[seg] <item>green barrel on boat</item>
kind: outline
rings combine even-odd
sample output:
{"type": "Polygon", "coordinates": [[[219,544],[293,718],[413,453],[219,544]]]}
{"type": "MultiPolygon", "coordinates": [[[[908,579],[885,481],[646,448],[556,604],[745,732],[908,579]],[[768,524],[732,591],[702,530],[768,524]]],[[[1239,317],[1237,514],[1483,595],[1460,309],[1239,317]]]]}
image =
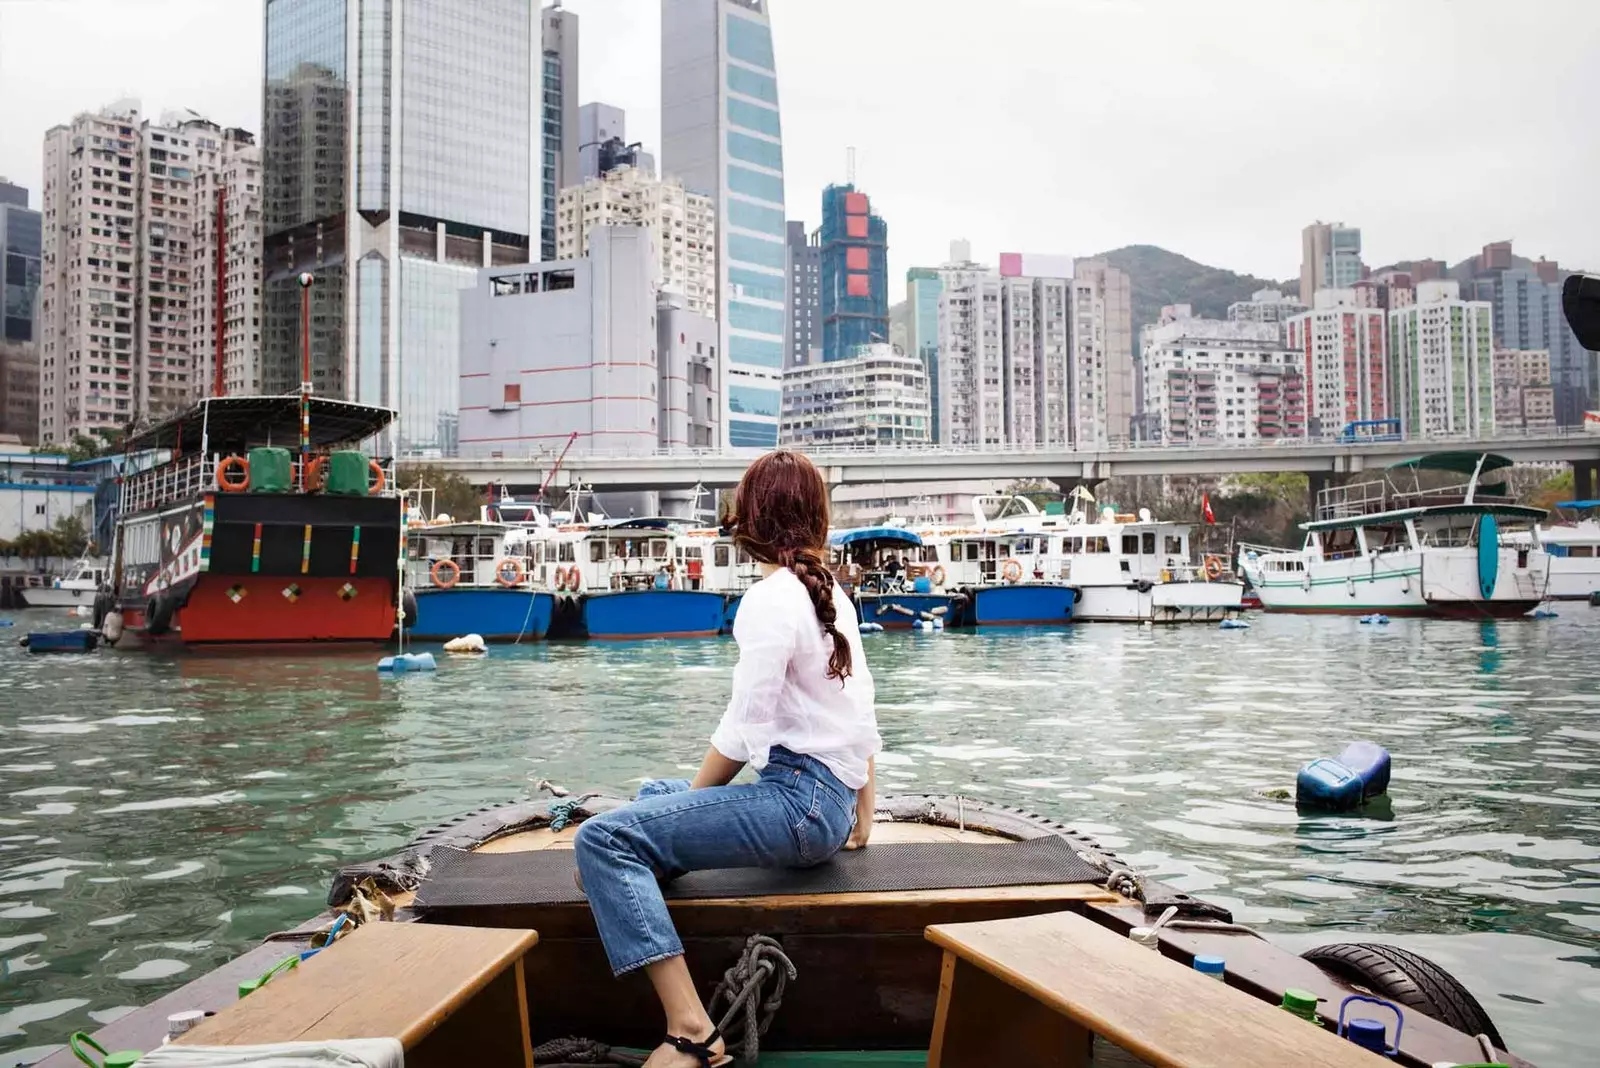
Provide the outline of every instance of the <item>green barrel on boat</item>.
{"type": "Polygon", "coordinates": [[[257,447],[249,450],[248,459],[250,478],[250,492],[280,494],[290,492],[293,486],[291,455],[287,449],[278,447],[257,447]]]}
{"type": "Polygon", "coordinates": [[[366,496],[369,491],[369,456],[358,450],[342,450],[331,452],[324,492],[335,495],[366,496]]]}

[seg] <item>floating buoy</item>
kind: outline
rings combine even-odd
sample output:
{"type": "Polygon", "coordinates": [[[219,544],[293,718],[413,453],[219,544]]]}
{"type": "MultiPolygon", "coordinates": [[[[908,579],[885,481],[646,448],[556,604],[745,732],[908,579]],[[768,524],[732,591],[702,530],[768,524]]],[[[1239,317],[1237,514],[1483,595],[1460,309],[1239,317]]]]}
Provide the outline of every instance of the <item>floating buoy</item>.
{"type": "Polygon", "coordinates": [[[111,610],[106,615],[102,625],[102,632],[107,644],[115,645],[120,639],[124,630],[124,618],[122,612],[115,610],[111,610]]]}
{"type": "Polygon", "coordinates": [[[452,639],[444,643],[443,650],[448,653],[486,653],[486,644],[484,639],[481,635],[474,633],[452,639]]]}
{"type": "Polygon", "coordinates": [[[407,672],[430,672],[436,670],[436,663],[432,653],[425,652],[421,653],[409,654],[404,653],[382,658],[376,667],[379,672],[402,673],[407,672]]]}
{"type": "Polygon", "coordinates": [[[913,630],[921,632],[930,632],[944,629],[944,625],[943,620],[936,617],[929,619],[918,619],[913,621],[912,626],[913,630]]]}
{"type": "Polygon", "coordinates": [[[1219,625],[1219,629],[1224,630],[1250,629],[1250,624],[1240,619],[1224,618],[1219,625]]]}
{"type": "Polygon", "coordinates": [[[1379,613],[1374,614],[1366,615],[1359,618],[1359,623],[1364,624],[1369,624],[1386,625],[1390,623],[1389,616],[1379,613]]]}
{"type": "Polygon", "coordinates": [[[859,632],[863,634],[876,633],[882,633],[885,629],[883,625],[875,622],[861,622],[858,627],[859,632]]]}
{"type": "Polygon", "coordinates": [[[14,621],[9,619],[0,620],[0,627],[10,627],[14,626],[14,621]]]}
{"type": "Polygon", "coordinates": [[[1334,811],[1346,811],[1360,806],[1363,802],[1385,794],[1390,781],[1391,761],[1387,750],[1373,742],[1357,741],[1348,744],[1337,758],[1319,758],[1303,766],[1297,775],[1296,790],[1296,804],[1311,808],[1334,811]]]}
{"type": "Polygon", "coordinates": [[[1551,609],[1542,606],[1535,609],[1528,614],[1529,618],[1538,619],[1552,619],[1558,617],[1558,613],[1551,609]]]}

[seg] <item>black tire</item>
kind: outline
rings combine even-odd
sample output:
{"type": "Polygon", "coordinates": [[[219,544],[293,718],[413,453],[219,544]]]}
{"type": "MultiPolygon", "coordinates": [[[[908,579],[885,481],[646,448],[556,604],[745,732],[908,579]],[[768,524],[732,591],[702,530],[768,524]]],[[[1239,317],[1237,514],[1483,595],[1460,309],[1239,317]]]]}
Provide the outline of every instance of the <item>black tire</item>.
{"type": "Polygon", "coordinates": [[[96,595],[93,605],[93,628],[98,631],[102,628],[106,617],[112,609],[116,607],[115,597],[110,592],[102,591],[96,595]]]}
{"type": "Polygon", "coordinates": [[[1461,983],[1441,967],[1424,957],[1392,945],[1364,943],[1344,943],[1317,947],[1302,954],[1303,958],[1316,964],[1331,975],[1366,989],[1377,995],[1424,1014],[1459,1031],[1470,1035],[1485,1034],[1499,1050],[1507,1047],[1484,1008],[1461,983]]]}
{"type": "Polygon", "coordinates": [[[147,603],[145,619],[145,632],[153,636],[165,635],[170,629],[175,606],[174,600],[169,596],[152,597],[147,603]]]}

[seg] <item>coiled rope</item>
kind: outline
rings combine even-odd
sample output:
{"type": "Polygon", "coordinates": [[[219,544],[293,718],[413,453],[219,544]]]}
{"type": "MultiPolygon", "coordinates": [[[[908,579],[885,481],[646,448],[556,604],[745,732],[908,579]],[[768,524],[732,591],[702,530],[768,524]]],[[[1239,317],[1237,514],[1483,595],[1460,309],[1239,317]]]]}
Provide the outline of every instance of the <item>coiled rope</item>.
{"type": "MultiPolygon", "coordinates": [[[[797,978],[797,970],[774,938],[758,934],[750,936],[738,960],[726,971],[713,992],[707,1009],[726,1039],[728,1053],[752,1062],[759,1056],[760,1039],[769,1028],[780,1006],[787,983],[797,978]],[[719,1006],[727,1005],[718,1017],[719,1006]]],[[[600,1042],[576,1036],[547,1041],[534,1049],[534,1062],[542,1068],[581,1068],[598,1065],[635,1067],[643,1064],[647,1057],[619,1050],[600,1042]]]]}

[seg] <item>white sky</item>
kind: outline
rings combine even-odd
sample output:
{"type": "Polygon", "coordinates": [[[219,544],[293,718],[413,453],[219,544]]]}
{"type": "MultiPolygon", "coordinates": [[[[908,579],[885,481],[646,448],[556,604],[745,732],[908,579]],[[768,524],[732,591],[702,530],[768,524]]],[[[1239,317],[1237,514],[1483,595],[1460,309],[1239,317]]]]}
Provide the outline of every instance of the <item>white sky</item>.
{"type": "MultiPolygon", "coordinates": [[[[892,280],[911,265],[941,263],[952,237],[968,237],[981,260],[1005,251],[1083,254],[1132,243],[1153,243],[1210,264],[1279,279],[1298,275],[1299,229],[1317,218],[1361,226],[1367,263],[1435,256],[1455,262],[1492,240],[1511,238],[1519,254],[1600,268],[1600,0],[771,0],[784,122],[789,216],[816,225],[823,185],[844,180],[847,145],[857,147],[857,179],[889,224],[892,280]]],[[[187,106],[229,125],[259,130],[262,0],[0,0],[0,172],[38,191],[42,136],[47,127],[122,96],[141,97],[147,115],[187,106]]],[[[659,5],[657,0],[566,0],[581,21],[580,97],[627,108],[630,138],[659,150],[659,5]]]]}

